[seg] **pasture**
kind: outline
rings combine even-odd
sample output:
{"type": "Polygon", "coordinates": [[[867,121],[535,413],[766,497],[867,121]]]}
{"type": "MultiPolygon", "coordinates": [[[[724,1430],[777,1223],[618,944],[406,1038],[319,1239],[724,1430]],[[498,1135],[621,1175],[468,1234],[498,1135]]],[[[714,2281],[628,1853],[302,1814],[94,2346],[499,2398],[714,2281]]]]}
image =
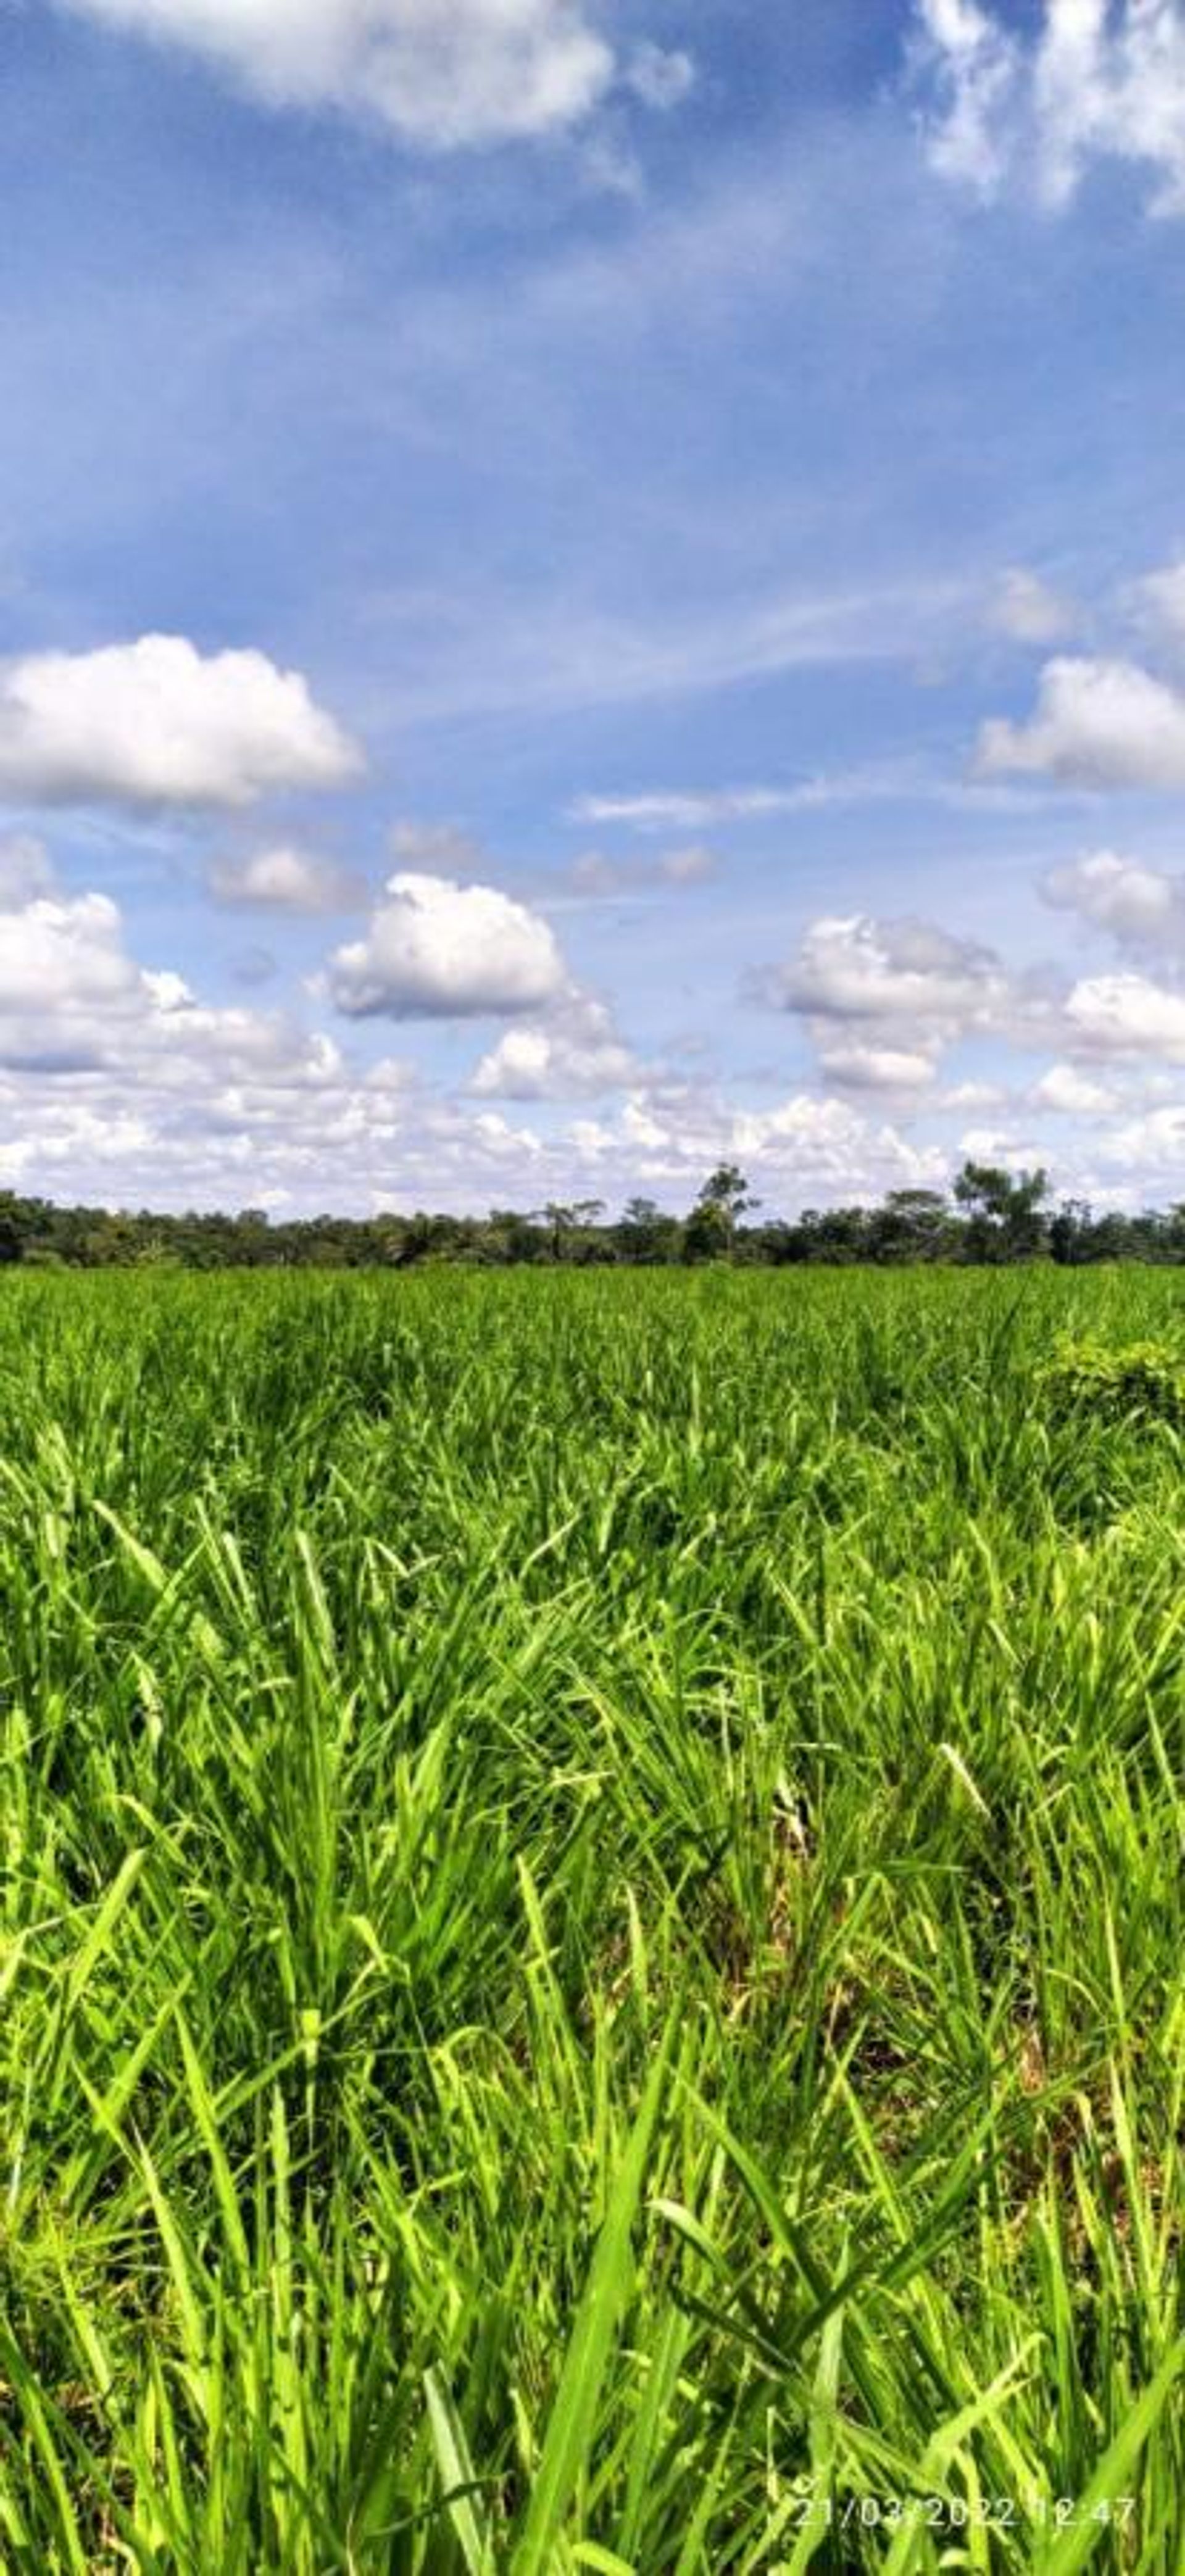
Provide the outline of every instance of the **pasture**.
{"type": "Polygon", "coordinates": [[[1051,1402],[1042,1372],[1062,1335],[1185,1347],[1185,1275],[1167,1271],[733,1274],[332,1277],[4,1276],[0,1292],[0,2566],[172,2576],[515,2570],[515,2576],[754,2576],[759,2571],[1177,2569],[1185,2553],[1183,2365],[1185,1440],[1171,1418],[1051,1402]]]}

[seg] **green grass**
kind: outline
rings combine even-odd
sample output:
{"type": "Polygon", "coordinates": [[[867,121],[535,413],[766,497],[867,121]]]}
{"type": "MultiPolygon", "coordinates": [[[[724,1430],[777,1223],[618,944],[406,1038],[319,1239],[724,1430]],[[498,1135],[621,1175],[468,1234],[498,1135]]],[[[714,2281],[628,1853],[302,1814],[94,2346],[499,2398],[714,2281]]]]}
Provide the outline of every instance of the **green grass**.
{"type": "Polygon", "coordinates": [[[1172,1418],[1047,1400],[1046,1366],[1070,1343],[1185,1351],[1185,1279],[1124,1273],[2,1280],[0,1338],[0,2566],[16,2570],[291,2571],[700,2572],[1120,2568],[1171,2576],[1185,2557],[1185,2346],[1179,2239],[1185,2135],[1185,1440],[1172,1418]]]}

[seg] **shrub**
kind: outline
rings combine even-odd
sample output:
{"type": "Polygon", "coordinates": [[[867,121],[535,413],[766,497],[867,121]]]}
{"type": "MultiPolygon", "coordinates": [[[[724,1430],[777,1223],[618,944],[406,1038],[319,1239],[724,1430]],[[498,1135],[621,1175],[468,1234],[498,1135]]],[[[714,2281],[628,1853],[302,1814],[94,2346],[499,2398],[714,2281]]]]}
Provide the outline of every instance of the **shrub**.
{"type": "Polygon", "coordinates": [[[1167,1421],[1176,1425],[1185,1422],[1185,1363],[1179,1351],[1163,1342],[1144,1341],[1113,1349],[1094,1339],[1076,1343],[1060,1343],[1053,1359],[1039,1373],[1047,1408],[1056,1417],[1084,1411],[1107,1420],[1167,1421]]]}

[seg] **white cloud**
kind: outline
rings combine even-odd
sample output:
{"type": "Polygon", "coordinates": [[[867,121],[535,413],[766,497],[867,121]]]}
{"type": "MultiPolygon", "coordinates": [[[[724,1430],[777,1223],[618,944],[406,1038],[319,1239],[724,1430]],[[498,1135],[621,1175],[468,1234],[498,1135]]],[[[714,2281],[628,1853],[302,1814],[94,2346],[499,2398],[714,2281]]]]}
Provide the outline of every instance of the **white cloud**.
{"type": "Polygon", "coordinates": [[[14,1028],[22,1055],[44,1035],[52,1047],[68,1022],[73,1034],[80,1014],[145,998],[140,976],[124,952],[121,921],[116,905],[103,894],[91,893],[75,898],[36,897],[6,915],[0,946],[0,1044],[13,1042],[14,1028]]]}
{"type": "Polygon", "coordinates": [[[1062,657],[1048,662],[1042,670],[1037,711],[1027,726],[996,719],[982,728],[977,765],[982,773],[1019,772],[1045,774],[1079,787],[1169,789],[1185,787],[1185,696],[1131,662],[1062,657]]]}
{"type": "Polygon", "coordinates": [[[629,1096],[616,1119],[575,1121],[571,1133],[589,1173],[603,1190],[654,1189],[667,1204],[688,1207],[708,1170],[723,1160],[739,1161],[770,1210],[795,1211],[806,1195],[825,1202],[875,1196],[891,1186],[940,1183],[947,1175],[947,1158],[939,1148],[915,1145],[891,1125],[874,1124],[847,1101],[800,1092],[764,1110],[736,1109],[693,1087],[660,1086],[629,1096]]]}
{"type": "Polygon", "coordinates": [[[1060,1063],[1049,1068],[1033,1087],[1030,1096],[1033,1106],[1070,1116],[1102,1115],[1114,1109],[1116,1096],[1103,1086],[1087,1077],[1072,1065],[1060,1063]]]}
{"type": "Polygon", "coordinates": [[[358,909],[366,904],[369,891],[365,877],[358,871],[347,869],[292,846],[277,845],[240,857],[225,856],[213,861],[207,873],[208,889],[216,902],[233,907],[256,907],[309,915],[340,913],[358,909]]]}
{"type": "Polygon", "coordinates": [[[1145,577],[1133,586],[1133,601],[1141,620],[1174,645],[1185,645],[1185,560],[1180,560],[1145,577]]]}
{"type": "Polygon", "coordinates": [[[316,1204],[323,1200],[326,1157],[345,1170],[354,1144],[374,1162],[391,1134],[393,1088],[352,1082],[332,1040],[304,1032],[283,1013],[207,1006],[170,970],[146,970],[129,953],[119,908],[108,896],[92,893],[35,898],[5,915],[0,943],[0,1169],[60,1198],[100,1196],[134,1205],[256,1202],[264,1190],[283,1193],[294,1174],[303,1178],[316,1204]]]}
{"type": "Polygon", "coordinates": [[[93,891],[74,896],[39,896],[5,915],[0,943],[0,1067],[70,1077],[106,1074],[129,1099],[147,1086],[200,1094],[240,1079],[305,1077],[335,1061],[329,1040],[306,1040],[282,1014],[202,1006],[176,971],[143,969],[128,952],[120,909],[109,896],[93,891]]]}
{"type": "Polygon", "coordinates": [[[715,823],[747,819],[795,810],[802,800],[803,790],[755,786],[715,791],[662,790],[636,794],[586,794],[574,800],[568,811],[570,820],[581,823],[630,825],[645,830],[695,830],[715,823]]]}
{"type": "Polygon", "coordinates": [[[684,95],[692,77],[688,56],[645,43],[622,68],[581,0],[63,0],[65,5],[118,31],[176,42],[213,62],[261,99],[278,106],[326,107],[379,120],[407,142],[439,150],[557,133],[586,117],[606,96],[618,74],[649,107],[668,108],[684,95]]]}
{"type": "Polygon", "coordinates": [[[0,665],[0,795],[34,803],[245,806],[271,789],[335,787],[356,776],[361,756],[334,719],[317,706],[301,673],[280,670],[259,650],[231,650],[204,657],[185,637],[150,635],[80,654],[46,652],[0,665]]]}
{"type": "Polygon", "coordinates": [[[1179,1103],[1161,1105],[1102,1134],[1096,1148],[1101,1162],[1126,1174],[1143,1173],[1157,1177],[1167,1172],[1177,1184],[1185,1158],[1185,1104],[1179,1103]]]}
{"type": "Polygon", "coordinates": [[[799,1093],[769,1111],[737,1113],[730,1124],[729,1151],[760,1175],[767,1173],[781,1185],[826,1183],[845,1196],[857,1197],[897,1185],[928,1184],[946,1178],[946,1157],[938,1148],[914,1146],[891,1126],[874,1127],[847,1102],[799,1093]]]}
{"type": "MultiPolygon", "coordinates": [[[[857,914],[820,917],[807,925],[794,957],[749,979],[754,997],[796,1015],[818,1052],[821,1076],[845,1088],[927,1093],[945,1051],[962,1041],[989,1037],[1030,1051],[1063,1043],[1064,990],[1049,968],[1013,973],[994,950],[918,917],[881,919],[857,914]]],[[[975,1083],[927,1099],[934,1108],[978,1105],[1001,1097],[996,1087],[975,1083]]]]}
{"type": "Polygon", "coordinates": [[[572,990],[559,1003],[552,1023],[509,1028],[476,1068],[471,1087],[476,1094],[518,1100],[593,1097],[637,1083],[641,1068],[617,1035],[607,1006],[572,990]]]}
{"type": "Polygon", "coordinates": [[[998,959],[986,948],[952,936],[930,922],[914,919],[879,921],[863,915],[821,917],[808,926],[796,956],[766,981],[767,997],[804,1018],[825,1055],[834,1062],[838,1031],[844,1032],[838,1053],[850,1052],[853,1030],[859,1029],[861,1051],[911,1057],[931,1065],[943,1046],[969,1031],[989,1027],[999,1019],[1008,998],[1008,982],[998,959]]]}
{"type": "Polygon", "coordinates": [[[945,1110],[985,1110],[1005,1106],[1008,1094],[1000,1084],[980,1080],[968,1079],[948,1088],[936,1097],[935,1106],[945,1110]]]}
{"type": "Polygon", "coordinates": [[[754,784],[714,790],[665,789],[638,793],[597,793],[578,796],[567,809],[567,819],[578,824],[623,825],[642,832],[701,830],[717,825],[820,810],[834,805],[918,797],[962,802],[964,791],[920,773],[914,766],[898,765],[811,776],[788,786],[754,784]]]}
{"type": "MultiPolygon", "coordinates": [[[[788,786],[755,785],[713,790],[665,789],[635,793],[585,793],[566,807],[566,820],[579,825],[622,826],[644,834],[668,831],[702,831],[720,824],[743,823],[781,815],[811,814],[837,807],[897,803],[949,806],[955,809],[1017,809],[1033,802],[1033,791],[967,782],[912,756],[831,772],[819,772],[788,786]]],[[[975,613],[984,614],[981,593],[975,613]]]]}
{"type": "Polygon", "coordinates": [[[1013,1169],[1031,1167],[1041,1163],[1041,1149],[1035,1141],[1019,1136],[1012,1130],[979,1127],[966,1129],[959,1138],[958,1151],[964,1157],[1013,1169]]]}
{"type": "Polygon", "coordinates": [[[1001,575],[990,604],[990,620],[996,630],[1018,643],[1040,645],[1056,642],[1071,633],[1077,620],[1072,605],[1029,569],[1015,567],[1001,575]]]}
{"type": "Polygon", "coordinates": [[[1076,911],[1082,918],[1109,934],[1122,946],[1136,950],[1151,949],[1162,955],[1185,954],[1185,875],[1168,873],[1103,850],[1046,873],[1040,888],[1049,904],[1076,911]]]}
{"type": "MultiPolygon", "coordinates": [[[[266,1205],[287,1212],[422,1205],[469,1208],[591,1191],[616,1198],[653,1185],[674,1205],[687,1207],[714,1162],[741,1154],[761,1191],[786,1203],[870,1193],[899,1181],[942,1177],[942,1158],[839,1102],[799,1094],[767,1110],[739,1111],[692,1087],[641,1081],[612,1118],[577,1117],[543,1135],[492,1104],[467,1105],[432,1094],[406,1065],[389,1059],[357,1072],[327,1036],[304,1032],[283,1014],[209,1007],[171,970],[146,971],[129,952],[118,907],[92,892],[75,898],[37,898],[5,918],[0,954],[0,1175],[59,1199],[136,1206],[266,1205]]],[[[562,1004],[538,1027],[550,1052],[518,1049],[517,1064],[534,1088],[575,1089],[583,1078],[579,1057],[619,1048],[605,1008],[567,989],[562,1004]]],[[[625,1070],[615,1053],[596,1068],[597,1081],[625,1070]]]]}
{"type": "Polygon", "coordinates": [[[933,77],[936,89],[935,111],[926,128],[931,162],[941,174],[989,193],[1002,181],[1010,154],[1008,120],[1023,60],[1018,45],[975,0],[918,0],[920,73],[933,77]]]}
{"type": "Polygon", "coordinates": [[[1123,972],[1081,980],[1072,989],[1065,1002],[1065,1023],[1072,1042],[1082,1051],[1098,1056],[1152,1056],[1168,1062],[1185,1062],[1185,995],[1167,989],[1136,972],[1123,972]]]}
{"type": "Polygon", "coordinates": [[[392,876],[361,940],[339,949],[329,962],[329,990],[338,1008],[351,1016],[385,1015],[394,1018],[511,1015],[544,1007],[556,998],[566,983],[562,959],[550,927],[536,914],[497,889],[406,870],[392,876]]]}
{"type": "Polygon", "coordinates": [[[665,49],[651,42],[644,42],[636,47],[629,61],[626,73],[627,85],[644,105],[661,110],[667,110],[681,103],[695,83],[695,67],[691,56],[684,51],[665,49]]]}
{"type": "Polygon", "coordinates": [[[1009,184],[1034,189],[1039,200],[1054,208],[1066,204],[1092,161],[1109,158],[1145,170],[1153,179],[1152,211],[1163,214],[1185,212],[1185,23],[1178,0],[1045,0],[1031,38],[1004,23],[1000,9],[977,5],[977,0],[918,0],[917,71],[934,92],[926,133],[931,160],[940,173],[990,196],[1009,184]]]}
{"type": "Polygon", "coordinates": [[[869,1046],[857,1042],[835,1047],[824,1047],[820,1059],[820,1070],[824,1079],[845,1088],[905,1091],[923,1089],[934,1081],[935,1069],[933,1054],[901,1048],[869,1046]]]}

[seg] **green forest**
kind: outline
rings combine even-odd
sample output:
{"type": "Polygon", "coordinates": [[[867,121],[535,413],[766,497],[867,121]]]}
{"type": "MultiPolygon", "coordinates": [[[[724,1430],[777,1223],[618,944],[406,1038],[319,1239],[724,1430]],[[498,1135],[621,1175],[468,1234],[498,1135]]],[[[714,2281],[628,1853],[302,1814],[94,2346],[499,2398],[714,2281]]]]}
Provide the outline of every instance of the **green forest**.
{"type": "Polygon", "coordinates": [[[482,1216],[418,1212],[278,1218],[262,1208],[181,1214],[57,1205],[44,1198],[0,1191],[0,1264],[79,1268],[162,1266],[206,1271],[224,1268],[409,1268],[433,1262],[500,1267],[555,1263],[659,1266],[721,1259],[763,1266],[921,1263],[995,1264],[1046,1258],[1065,1266],[1118,1261],[1185,1262],[1185,1203],[1133,1213],[1094,1210],[1082,1200],[1055,1200],[1047,1174],[966,1162],[947,1192],[919,1187],[893,1189],[880,1204],[805,1209],[792,1221],[764,1212],[739,1167],[724,1163],[709,1175],[688,1213],[675,1216],[646,1195],[631,1196],[616,1217],[598,1200],[551,1202],[530,1211],[496,1208],[482,1216]]]}

